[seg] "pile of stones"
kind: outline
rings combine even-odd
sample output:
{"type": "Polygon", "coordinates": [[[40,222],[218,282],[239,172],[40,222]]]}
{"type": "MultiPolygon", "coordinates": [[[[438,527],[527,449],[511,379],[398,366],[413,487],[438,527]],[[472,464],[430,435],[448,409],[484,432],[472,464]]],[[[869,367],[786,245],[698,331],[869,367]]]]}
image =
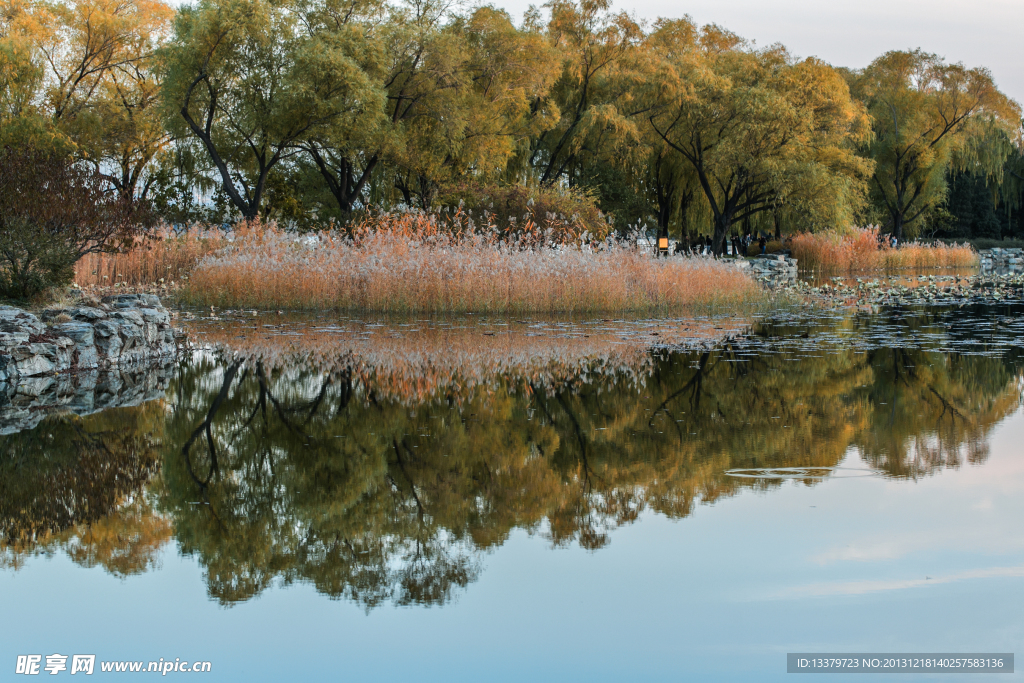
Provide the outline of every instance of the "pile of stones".
{"type": "Polygon", "coordinates": [[[981,250],[979,254],[981,261],[981,267],[983,271],[993,271],[997,273],[1011,273],[1024,271],[1024,251],[1020,248],[994,248],[986,250],[981,250]]]}
{"type": "Polygon", "coordinates": [[[772,254],[753,258],[748,261],[751,265],[753,275],[758,281],[770,286],[777,286],[796,281],[798,272],[797,260],[785,255],[772,254]]]}
{"type": "Polygon", "coordinates": [[[41,319],[28,311],[8,306],[0,306],[0,384],[17,385],[28,378],[142,363],[161,358],[173,357],[176,351],[175,337],[169,314],[154,294],[128,294],[106,297],[97,303],[84,301],[73,307],[44,310],[41,319]]]}
{"type": "Polygon", "coordinates": [[[801,283],[795,289],[802,289],[813,298],[826,305],[846,306],[962,305],[1019,302],[1024,298],[1024,275],[1017,273],[983,273],[965,277],[952,275],[944,276],[918,276],[916,284],[904,281],[899,277],[850,280],[842,277],[833,278],[833,282],[814,287],[801,283]]]}

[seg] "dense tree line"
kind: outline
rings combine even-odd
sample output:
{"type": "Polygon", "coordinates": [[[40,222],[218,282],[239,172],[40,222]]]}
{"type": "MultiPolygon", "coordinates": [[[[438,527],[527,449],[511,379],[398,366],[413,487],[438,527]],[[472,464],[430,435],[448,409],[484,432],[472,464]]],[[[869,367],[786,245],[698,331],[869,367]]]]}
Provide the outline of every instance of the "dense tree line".
{"type": "Polygon", "coordinates": [[[433,0],[280,0],[199,0],[175,10],[158,0],[0,0],[0,144],[57,151],[90,166],[125,202],[149,204],[172,223],[266,217],[297,226],[343,224],[356,212],[372,207],[510,209],[536,206],[611,221],[617,230],[646,225],[685,238],[706,234],[720,253],[730,232],[812,229],[854,223],[879,223],[894,236],[950,232],[1004,235],[1018,230],[1021,221],[964,218],[966,197],[984,194],[1003,217],[1015,211],[1022,197],[1021,107],[1000,92],[987,69],[966,67],[917,50],[887,52],[861,71],[835,68],[814,58],[796,59],[779,44],[761,48],[718,26],[698,26],[688,18],[645,23],[601,0],[554,0],[527,13],[519,25],[493,5],[464,10],[433,0]]]}

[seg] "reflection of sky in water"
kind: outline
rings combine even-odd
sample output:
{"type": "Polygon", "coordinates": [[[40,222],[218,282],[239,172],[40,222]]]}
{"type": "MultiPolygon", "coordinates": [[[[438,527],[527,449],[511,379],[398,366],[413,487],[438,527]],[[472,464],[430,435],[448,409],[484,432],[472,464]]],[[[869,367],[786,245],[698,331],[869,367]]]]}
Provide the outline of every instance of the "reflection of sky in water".
{"type": "MultiPolygon", "coordinates": [[[[95,653],[100,660],[176,658],[213,661],[213,680],[558,680],[784,680],[786,652],[1013,652],[1024,639],[1024,527],[1023,413],[1019,408],[987,432],[987,455],[976,465],[963,461],[957,469],[934,468],[916,480],[885,475],[883,466],[865,461],[854,446],[826,468],[810,463],[734,467],[720,477],[747,482],[674,521],[646,507],[636,522],[616,526],[607,545],[591,553],[575,543],[553,550],[543,522],[533,535],[515,528],[507,540],[480,554],[480,574],[443,607],[396,607],[389,601],[369,611],[348,600],[331,600],[307,583],[273,586],[228,608],[208,599],[206,570],[196,559],[180,557],[176,540],[162,548],[159,568],[120,580],[98,567],[86,569],[72,563],[63,552],[28,559],[20,571],[0,571],[0,596],[5,617],[0,628],[0,667],[12,666],[16,654],[95,653]],[[753,487],[750,478],[769,478],[771,486],[753,487]]],[[[886,432],[865,422],[865,444],[884,451],[886,432]]],[[[815,339],[792,336],[788,351],[798,357],[815,339]]],[[[856,331],[843,328],[829,334],[842,336],[856,331]]],[[[913,680],[947,679],[918,674],[913,680]]]]}
{"type": "Polygon", "coordinates": [[[786,651],[1014,651],[1024,637],[1024,527],[1024,463],[1018,447],[1024,437],[1024,416],[1019,412],[993,431],[989,461],[912,482],[870,477],[827,480],[810,487],[792,483],[766,493],[746,491],[675,522],[650,513],[639,523],[617,529],[612,544],[593,554],[574,547],[556,550],[520,531],[487,557],[481,577],[453,603],[437,609],[381,607],[367,614],[350,602],[326,600],[306,585],[277,589],[226,610],[207,600],[199,566],[165,550],[162,570],[119,581],[99,569],[81,570],[63,557],[31,560],[24,571],[0,573],[5,619],[0,630],[4,662],[23,652],[94,652],[102,658],[186,657],[213,660],[218,680],[295,680],[294,675],[362,680],[625,680],[665,676],[673,680],[691,675],[717,679],[783,679],[786,651]]]}

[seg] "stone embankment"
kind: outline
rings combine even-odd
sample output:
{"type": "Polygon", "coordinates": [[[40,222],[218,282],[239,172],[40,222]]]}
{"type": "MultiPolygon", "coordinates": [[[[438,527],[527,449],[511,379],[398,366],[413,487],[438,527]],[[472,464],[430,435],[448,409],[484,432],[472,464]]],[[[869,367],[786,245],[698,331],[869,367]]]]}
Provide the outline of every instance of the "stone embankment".
{"type": "Polygon", "coordinates": [[[168,312],[154,294],[129,294],[106,297],[99,302],[84,302],[67,308],[45,310],[40,317],[19,308],[0,306],[0,385],[19,385],[29,378],[136,364],[173,356],[177,350],[168,312]]]}
{"type": "Polygon", "coordinates": [[[991,304],[1021,302],[1024,298],[1024,275],[1017,273],[983,273],[964,277],[952,275],[942,276],[919,276],[912,278],[896,276],[867,279],[835,277],[832,282],[815,287],[799,281],[793,289],[798,292],[803,291],[819,302],[835,306],[866,306],[945,305],[991,304]]]}

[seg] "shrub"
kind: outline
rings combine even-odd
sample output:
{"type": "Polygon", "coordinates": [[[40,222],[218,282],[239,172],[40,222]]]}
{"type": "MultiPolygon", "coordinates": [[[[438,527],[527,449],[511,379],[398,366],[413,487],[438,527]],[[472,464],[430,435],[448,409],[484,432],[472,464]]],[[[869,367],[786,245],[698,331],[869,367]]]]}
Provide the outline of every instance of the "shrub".
{"type": "Polygon", "coordinates": [[[86,167],[59,153],[38,151],[28,148],[15,149],[9,146],[0,150],[0,297],[26,299],[49,287],[69,284],[74,276],[74,264],[86,254],[114,250],[128,242],[149,224],[148,212],[125,202],[114,193],[109,192],[100,173],[86,167]]]}

